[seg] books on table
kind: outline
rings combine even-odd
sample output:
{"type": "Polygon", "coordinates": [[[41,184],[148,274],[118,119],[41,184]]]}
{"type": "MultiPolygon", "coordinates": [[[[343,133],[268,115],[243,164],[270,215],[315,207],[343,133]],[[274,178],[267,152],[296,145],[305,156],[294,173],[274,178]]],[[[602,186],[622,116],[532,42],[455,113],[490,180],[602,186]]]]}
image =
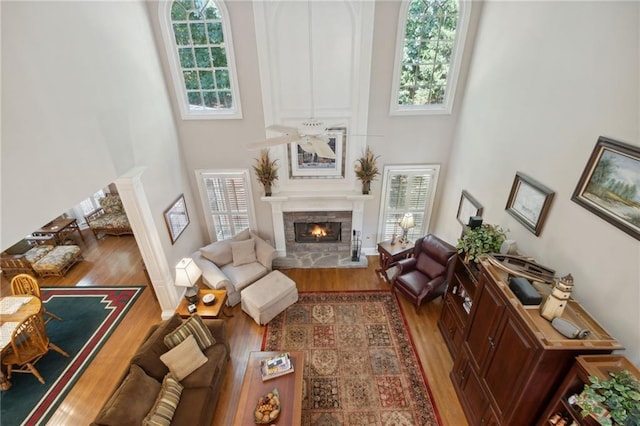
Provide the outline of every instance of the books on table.
{"type": "Polygon", "coordinates": [[[263,360],[260,363],[261,376],[263,381],[269,380],[274,378],[294,372],[294,367],[289,353],[281,353],[263,360]]]}

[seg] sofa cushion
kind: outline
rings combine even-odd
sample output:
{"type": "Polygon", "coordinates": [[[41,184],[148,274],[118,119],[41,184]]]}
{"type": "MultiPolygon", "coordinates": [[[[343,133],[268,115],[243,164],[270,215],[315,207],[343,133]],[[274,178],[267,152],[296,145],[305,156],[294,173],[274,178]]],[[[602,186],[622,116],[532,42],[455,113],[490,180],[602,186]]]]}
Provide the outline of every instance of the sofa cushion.
{"type": "Polygon", "coordinates": [[[240,266],[245,264],[252,263],[257,261],[255,249],[255,240],[252,238],[247,240],[241,241],[235,241],[231,243],[231,246],[233,258],[233,266],[240,266]]]}
{"type": "Polygon", "coordinates": [[[164,378],[161,388],[154,405],[143,421],[143,426],[168,426],[170,425],[179,402],[183,387],[178,380],[169,373],[164,378]]]}
{"type": "Polygon", "coordinates": [[[98,201],[100,205],[107,214],[120,213],[124,212],[124,210],[121,199],[118,195],[107,195],[98,201]]]}
{"type": "Polygon", "coordinates": [[[48,245],[40,245],[34,247],[27,251],[24,255],[27,260],[32,264],[36,263],[36,262],[42,258],[55,248],[54,246],[48,245]]]}
{"type": "Polygon", "coordinates": [[[181,380],[181,384],[186,388],[190,388],[211,386],[216,381],[216,375],[221,374],[227,362],[227,352],[226,347],[222,344],[216,344],[206,349],[203,353],[207,360],[203,365],[199,367],[190,374],[186,376],[181,380]]]}
{"type": "Polygon", "coordinates": [[[207,359],[202,352],[193,336],[189,335],[185,340],[164,354],[160,356],[160,360],[166,365],[174,376],[179,380],[181,380],[193,372],[199,367],[207,362],[207,359]]]}
{"type": "Polygon", "coordinates": [[[208,327],[205,326],[200,316],[196,314],[192,316],[164,338],[164,343],[169,349],[173,348],[185,340],[189,335],[193,336],[200,349],[204,350],[215,343],[215,340],[208,327]]]}
{"type": "Polygon", "coordinates": [[[212,424],[211,417],[213,416],[214,404],[211,402],[214,397],[213,393],[214,391],[211,387],[207,386],[208,387],[188,388],[186,386],[181,395],[181,399],[174,415],[172,424],[177,425],[207,425],[212,424]]]}
{"type": "Polygon", "coordinates": [[[222,272],[228,277],[229,281],[236,291],[240,291],[249,284],[251,284],[268,273],[268,271],[264,266],[257,262],[255,262],[235,267],[230,264],[221,268],[222,272]]]}
{"type": "Polygon", "coordinates": [[[247,228],[233,236],[232,239],[234,241],[242,241],[247,240],[251,238],[251,232],[249,228],[247,228]]]}
{"type": "Polygon", "coordinates": [[[164,337],[182,324],[182,320],[179,315],[175,314],[171,318],[160,323],[139,348],[134,355],[132,359],[132,363],[139,365],[146,373],[160,382],[169,371],[166,365],[158,358],[169,349],[164,342],[164,337]]]}
{"type": "Polygon", "coordinates": [[[129,372],[121,384],[102,409],[94,421],[95,425],[112,425],[116,426],[140,424],[146,415],[153,406],[161,387],[161,383],[148,375],[137,365],[131,364],[129,372]]]}
{"type": "Polygon", "coordinates": [[[200,251],[202,256],[209,260],[218,266],[223,266],[232,262],[233,260],[231,248],[231,241],[227,240],[218,241],[201,248],[200,251]]]}

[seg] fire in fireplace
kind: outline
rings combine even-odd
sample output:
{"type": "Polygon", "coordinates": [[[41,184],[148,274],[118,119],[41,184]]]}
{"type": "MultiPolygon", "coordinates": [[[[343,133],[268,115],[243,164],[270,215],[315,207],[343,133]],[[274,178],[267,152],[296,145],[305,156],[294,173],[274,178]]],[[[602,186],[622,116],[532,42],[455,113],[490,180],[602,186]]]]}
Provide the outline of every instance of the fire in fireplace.
{"type": "Polygon", "coordinates": [[[317,243],[341,241],[341,222],[294,222],[295,241],[299,243],[317,243]]]}

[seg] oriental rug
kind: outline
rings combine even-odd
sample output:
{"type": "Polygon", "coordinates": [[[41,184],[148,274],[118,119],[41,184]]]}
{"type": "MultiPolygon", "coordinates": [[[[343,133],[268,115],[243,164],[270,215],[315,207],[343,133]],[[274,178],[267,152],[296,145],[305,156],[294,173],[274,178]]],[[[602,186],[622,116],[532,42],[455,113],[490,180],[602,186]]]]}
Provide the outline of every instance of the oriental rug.
{"type": "Polygon", "coordinates": [[[358,292],[342,292],[300,293],[299,301],[272,320],[266,327],[262,347],[266,351],[305,351],[303,411],[302,425],[437,425],[441,423],[422,367],[418,358],[401,308],[395,295],[388,291],[362,291],[358,292]]]}
{"type": "Polygon", "coordinates": [[[33,374],[14,374],[11,379],[12,387],[0,393],[0,419],[2,426],[45,424],[113,332],[144,289],[142,286],[110,287],[54,287],[41,289],[43,303],[47,310],[63,318],[63,321],[51,320],[46,325],[47,333],[51,340],[69,354],[68,359],[52,350],[35,365],[45,380],[45,384],[41,384],[33,374]]]}

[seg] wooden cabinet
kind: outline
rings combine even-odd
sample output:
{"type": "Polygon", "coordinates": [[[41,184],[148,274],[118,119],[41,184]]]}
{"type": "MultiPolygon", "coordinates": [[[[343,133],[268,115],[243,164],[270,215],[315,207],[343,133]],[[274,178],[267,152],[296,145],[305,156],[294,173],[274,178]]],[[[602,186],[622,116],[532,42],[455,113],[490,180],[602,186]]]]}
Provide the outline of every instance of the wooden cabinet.
{"type": "Polygon", "coordinates": [[[465,264],[459,256],[456,256],[455,264],[452,270],[451,276],[447,277],[448,285],[443,298],[444,304],[438,323],[439,328],[449,351],[453,359],[457,357],[463,342],[465,328],[468,322],[471,306],[471,302],[475,294],[477,283],[477,278],[478,271],[470,268],[469,265],[465,264]]]}
{"type": "MultiPolygon", "coordinates": [[[[539,306],[523,306],[508,287],[507,278],[502,271],[487,262],[481,262],[476,282],[467,275],[464,283],[463,268],[455,268],[460,274],[457,279],[455,271],[449,285],[474,283],[471,308],[468,315],[460,315],[460,297],[452,288],[446,294],[445,303],[439,325],[454,359],[454,367],[451,373],[451,380],[470,424],[493,424],[500,425],[533,424],[537,421],[552,395],[570,368],[576,355],[585,354],[606,354],[622,347],[574,301],[570,300],[562,317],[591,330],[591,335],[585,340],[567,339],[551,327],[550,323],[539,315],[539,306]],[[451,330],[451,325],[463,325],[461,346],[456,345],[456,332],[451,330]]],[[[546,298],[544,284],[536,284],[536,289],[546,298]]]]}
{"type": "Polygon", "coordinates": [[[588,355],[577,357],[574,364],[551,399],[547,407],[541,416],[537,424],[540,426],[552,424],[548,421],[553,415],[557,413],[563,418],[567,419],[567,424],[571,424],[572,421],[578,424],[585,425],[591,425],[596,423],[591,419],[585,419],[580,415],[579,411],[568,402],[568,398],[575,394],[579,394],[584,388],[584,384],[589,382],[587,377],[595,376],[601,379],[609,379],[609,372],[618,372],[624,370],[630,371],[636,378],[640,379],[640,370],[624,357],[619,355],[588,355]]]}

